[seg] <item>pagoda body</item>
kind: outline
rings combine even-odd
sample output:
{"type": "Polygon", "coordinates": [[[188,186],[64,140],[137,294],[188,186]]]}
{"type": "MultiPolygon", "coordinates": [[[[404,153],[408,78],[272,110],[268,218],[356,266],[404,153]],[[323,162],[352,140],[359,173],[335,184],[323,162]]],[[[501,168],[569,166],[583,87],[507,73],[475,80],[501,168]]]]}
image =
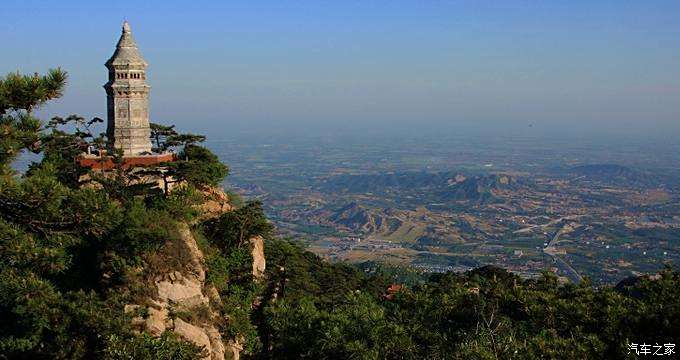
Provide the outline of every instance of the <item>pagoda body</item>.
{"type": "Polygon", "coordinates": [[[123,22],[122,33],[112,56],[105,64],[108,69],[108,82],[104,85],[107,95],[107,135],[110,149],[121,149],[124,156],[135,156],[151,154],[150,128],[149,121],[149,93],[150,87],[146,82],[146,69],[148,65],[141,55],[132,34],[128,22],[123,22]]]}
{"type": "Polygon", "coordinates": [[[122,34],[117,44],[115,52],[105,64],[108,69],[108,82],[104,85],[107,95],[107,126],[108,150],[100,149],[94,152],[89,149],[78,157],[77,162],[84,167],[105,172],[119,167],[130,169],[154,166],[176,160],[176,155],[171,152],[152,152],[152,146],[150,138],[149,103],[148,99],[150,86],[146,84],[146,72],[147,64],[140,54],[128,23],[124,22],[122,28],[122,34]],[[122,162],[116,162],[111,154],[111,150],[119,150],[123,153],[122,162]]]}

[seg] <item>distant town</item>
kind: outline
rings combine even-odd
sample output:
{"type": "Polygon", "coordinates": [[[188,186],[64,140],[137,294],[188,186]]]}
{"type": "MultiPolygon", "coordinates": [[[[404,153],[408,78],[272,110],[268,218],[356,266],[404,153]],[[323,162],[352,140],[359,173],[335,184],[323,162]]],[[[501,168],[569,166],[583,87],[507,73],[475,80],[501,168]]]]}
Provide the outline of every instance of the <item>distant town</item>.
{"type": "Polygon", "coordinates": [[[208,143],[232,168],[229,185],[245,197],[262,199],[280,234],[301,241],[311,250],[329,259],[357,263],[375,261],[397,265],[407,265],[424,272],[463,271],[486,264],[500,265],[525,277],[535,277],[546,271],[553,271],[565,280],[579,281],[585,276],[597,283],[614,283],[628,276],[655,271],[680,258],[680,175],[672,168],[675,160],[630,146],[621,148],[615,155],[601,150],[606,144],[565,144],[561,151],[541,150],[542,143],[529,140],[506,139],[486,148],[475,139],[461,136],[451,139],[432,140],[428,143],[390,145],[389,141],[381,142],[339,141],[332,143],[312,140],[253,145],[224,142],[208,143]]]}

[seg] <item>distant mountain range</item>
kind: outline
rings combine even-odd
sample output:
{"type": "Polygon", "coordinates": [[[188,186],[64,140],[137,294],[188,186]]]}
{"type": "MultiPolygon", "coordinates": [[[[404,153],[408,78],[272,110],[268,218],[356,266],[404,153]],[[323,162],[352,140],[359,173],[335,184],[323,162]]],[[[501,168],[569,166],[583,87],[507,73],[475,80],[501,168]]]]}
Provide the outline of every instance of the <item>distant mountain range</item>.
{"type": "MultiPolygon", "coordinates": [[[[314,183],[312,193],[323,199],[300,217],[309,223],[328,227],[355,235],[366,241],[356,246],[373,246],[372,241],[389,241],[404,248],[423,252],[430,262],[440,252],[460,253],[460,246],[473,246],[482,254],[492,254],[502,261],[513,262],[516,256],[524,256],[554,236],[561,227],[553,228],[550,220],[557,220],[572,213],[582,213],[594,209],[600,212],[586,221],[601,222],[608,221],[606,229],[591,232],[604,238],[628,234],[633,227],[645,227],[654,222],[664,226],[673,226],[677,212],[670,206],[675,195],[665,174],[651,174],[644,171],[614,164],[589,164],[555,169],[543,169],[535,174],[495,172],[397,172],[378,174],[346,174],[327,177],[314,183]],[[618,218],[611,220],[608,216],[618,211],[635,212],[640,203],[649,207],[643,212],[658,214],[658,220],[645,220],[638,216],[626,215],[625,224],[618,218]],[[519,255],[506,256],[511,243],[522,250],[519,255]],[[514,234],[518,229],[534,229],[527,233],[514,234]]],[[[587,239],[576,251],[593,251],[587,239]]],[[[450,265],[452,260],[449,256],[441,261],[450,265]]],[[[366,251],[372,253],[375,248],[367,248],[356,252],[366,251]]],[[[586,236],[571,234],[572,239],[586,236]]],[[[520,263],[513,263],[520,268],[527,268],[520,263]]]]}
{"type": "Polygon", "coordinates": [[[375,175],[342,175],[326,180],[321,185],[325,191],[333,191],[350,195],[358,195],[362,200],[355,200],[348,203],[341,202],[339,207],[321,209],[311,216],[349,230],[366,234],[378,234],[388,237],[394,237],[412,242],[425,243],[440,243],[442,234],[458,232],[454,228],[463,227],[459,230],[469,233],[478,233],[467,222],[460,220],[456,224],[440,225],[436,227],[448,226],[448,230],[440,229],[441,234],[430,225],[437,222],[432,213],[424,209],[417,209],[406,206],[399,209],[394,208],[389,204],[377,204],[369,200],[388,192],[397,193],[402,200],[409,196],[421,204],[434,203],[451,205],[455,204],[475,206],[503,202],[502,192],[512,192],[530,184],[529,180],[504,174],[466,175],[450,172],[442,173],[406,172],[402,173],[375,175]],[[364,196],[371,193],[374,196],[364,196]]]}
{"type": "Polygon", "coordinates": [[[426,172],[398,172],[394,173],[374,174],[344,174],[331,177],[320,182],[317,186],[323,191],[340,191],[352,193],[365,193],[370,192],[377,193],[385,191],[385,189],[414,190],[412,189],[439,187],[446,185],[448,180],[457,175],[455,173],[447,172],[432,173],[426,172]]]}
{"type": "Polygon", "coordinates": [[[362,206],[355,202],[351,202],[337,210],[334,214],[329,217],[329,220],[337,224],[348,228],[354,231],[361,231],[367,233],[391,233],[395,231],[404,223],[396,217],[391,215],[389,210],[376,209],[372,209],[362,206]]]}
{"type": "Polygon", "coordinates": [[[385,174],[338,175],[321,181],[317,186],[320,190],[325,192],[368,193],[379,194],[392,191],[399,191],[411,193],[427,193],[428,199],[433,197],[436,202],[463,201],[475,203],[489,203],[497,200],[494,194],[497,190],[513,190],[528,183],[528,180],[502,174],[471,175],[454,172],[439,172],[435,173],[421,172],[402,172],[385,174]]]}
{"type": "Polygon", "coordinates": [[[500,174],[490,174],[492,175],[475,176],[468,178],[459,175],[453,182],[449,182],[446,188],[438,193],[442,201],[467,201],[478,204],[489,203],[495,202],[499,200],[495,194],[498,190],[516,190],[526,182],[512,176],[500,174]]]}
{"type": "Polygon", "coordinates": [[[644,188],[669,187],[676,186],[671,178],[666,177],[661,174],[654,174],[620,165],[614,164],[588,164],[565,169],[565,173],[576,178],[572,180],[583,181],[598,182],[606,185],[644,188]]]}

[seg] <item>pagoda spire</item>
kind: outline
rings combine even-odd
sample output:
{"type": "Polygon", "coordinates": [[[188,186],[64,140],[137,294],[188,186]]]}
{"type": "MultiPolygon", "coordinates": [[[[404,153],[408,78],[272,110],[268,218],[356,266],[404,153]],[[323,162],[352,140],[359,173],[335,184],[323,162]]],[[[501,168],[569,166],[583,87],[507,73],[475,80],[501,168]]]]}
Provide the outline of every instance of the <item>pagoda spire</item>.
{"type": "Polygon", "coordinates": [[[136,65],[147,66],[146,62],[141,55],[136,42],[132,34],[131,28],[128,22],[123,21],[121,35],[116,46],[116,49],[111,57],[106,63],[107,67],[113,65],[136,65]]]}

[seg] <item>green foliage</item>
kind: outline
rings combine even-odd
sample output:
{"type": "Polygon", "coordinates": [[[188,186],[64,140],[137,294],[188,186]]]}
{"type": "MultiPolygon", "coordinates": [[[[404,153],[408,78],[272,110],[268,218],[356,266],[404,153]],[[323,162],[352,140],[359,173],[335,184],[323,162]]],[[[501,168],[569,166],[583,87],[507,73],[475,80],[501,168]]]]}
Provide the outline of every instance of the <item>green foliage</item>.
{"type": "Polygon", "coordinates": [[[206,224],[206,232],[216,246],[224,250],[234,247],[240,247],[247,243],[252,237],[257,236],[268,237],[271,233],[273,228],[264,214],[261,202],[257,201],[252,201],[235,210],[227,212],[223,214],[217,219],[206,224]]]}
{"type": "MultiPolygon", "coordinates": [[[[245,354],[253,354],[261,348],[253,319],[253,305],[258,295],[262,292],[261,285],[253,280],[251,271],[253,259],[249,247],[243,246],[237,246],[228,238],[234,238],[233,230],[231,226],[220,227],[215,225],[245,220],[245,224],[232,223],[235,227],[246,226],[251,223],[245,215],[265,218],[259,210],[247,209],[240,212],[239,217],[233,218],[224,216],[203,226],[208,229],[206,239],[208,244],[202,248],[206,256],[206,283],[214,286],[220,294],[221,301],[221,310],[227,320],[222,327],[222,333],[232,339],[239,340],[244,346],[245,354]]],[[[261,228],[253,227],[248,233],[252,235],[263,235],[261,228]]],[[[271,228],[266,227],[266,231],[271,228]]]]}
{"type": "Polygon", "coordinates": [[[182,146],[182,153],[184,160],[190,160],[192,154],[188,150],[197,143],[205,141],[206,137],[202,135],[190,134],[191,133],[183,134],[179,134],[175,133],[167,137],[165,148],[182,146]]]}
{"type": "Polygon", "coordinates": [[[270,309],[272,331],[276,334],[273,341],[275,358],[293,359],[303,357],[318,359],[338,358],[347,359],[391,359],[416,358],[408,355],[417,352],[417,347],[402,324],[397,323],[388,318],[386,310],[367,294],[357,293],[349,296],[345,302],[338,304],[332,312],[318,309],[311,297],[304,297],[298,302],[291,304],[285,301],[270,309]]]}
{"type": "Polygon", "coordinates": [[[174,129],[175,125],[168,126],[154,123],[150,123],[151,138],[155,145],[153,150],[157,152],[162,152],[167,150],[171,145],[168,141],[170,137],[177,135],[177,133],[174,129]]]}
{"type": "Polygon", "coordinates": [[[226,291],[230,285],[235,285],[238,280],[243,277],[244,274],[248,274],[248,267],[253,260],[247,248],[234,249],[226,254],[219,251],[215,251],[211,252],[206,261],[208,270],[206,274],[206,282],[215,286],[219,292],[226,291]]]}
{"type": "Polygon", "coordinates": [[[258,335],[256,327],[252,320],[253,312],[252,307],[260,290],[259,286],[250,279],[249,283],[234,284],[230,284],[228,289],[221,293],[223,305],[222,310],[228,320],[222,328],[223,334],[227,334],[227,338],[242,340],[246,353],[252,354],[261,349],[261,343],[257,337],[258,335]]]}
{"type": "Polygon", "coordinates": [[[229,200],[229,203],[233,206],[237,208],[239,208],[243,206],[244,205],[244,201],[242,197],[237,193],[236,192],[231,190],[228,190],[225,192],[229,200]]]}
{"type": "Polygon", "coordinates": [[[178,160],[166,164],[167,170],[161,174],[166,182],[171,178],[176,182],[186,182],[194,186],[201,188],[209,186],[216,186],[228,175],[228,168],[219,161],[218,157],[206,148],[195,144],[205,141],[205,136],[193,134],[180,134],[175,131],[174,126],[167,126],[150,123],[151,131],[151,139],[154,143],[154,150],[161,152],[166,150],[179,148],[178,160]]]}
{"type": "Polygon", "coordinates": [[[206,148],[195,145],[188,145],[179,153],[179,158],[184,160],[167,164],[170,170],[170,174],[178,181],[185,181],[197,187],[216,186],[228,175],[228,168],[220,162],[218,157],[206,148]]]}
{"type": "Polygon", "coordinates": [[[35,108],[52,99],[61,97],[66,83],[67,73],[58,68],[49,70],[47,75],[40,76],[37,73],[33,75],[23,75],[17,72],[7,74],[4,78],[0,78],[0,113],[4,113],[10,110],[24,110],[30,113],[35,108]]]}
{"type": "Polygon", "coordinates": [[[112,247],[118,247],[126,249],[133,253],[139,253],[140,251],[156,250],[166,241],[175,236],[176,222],[167,212],[147,207],[141,200],[135,200],[125,206],[124,213],[124,217],[118,228],[114,231],[109,241],[112,247]]]}
{"type": "Polygon", "coordinates": [[[0,176],[7,175],[12,173],[9,165],[23,149],[37,151],[42,123],[31,115],[33,109],[52,99],[61,97],[67,76],[66,72],[59,69],[51,69],[47,75],[41,76],[37,74],[31,75],[22,75],[17,72],[8,74],[0,79],[0,176]]]}
{"type": "Polygon", "coordinates": [[[91,188],[72,189],[59,182],[52,166],[45,164],[21,180],[6,178],[0,180],[0,202],[3,206],[0,215],[0,313],[4,321],[0,328],[0,352],[10,358],[76,358],[91,357],[105,345],[101,340],[105,335],[127,336],[129,320],[122,312],[122,307],[111,286],[123,285],[122,280],[131,267],[138,264],[144,253],[156,249],[160,244],[173,236],[174,222],[166,211],[146,207],[140,199],[126,204],[111,202],[105,191],[91,188]]]}
{"type": "Polygon", "coordinates": [[[147,198],[150,207],[168,213],[171,218],[179,220],[191,221],[198,216],[198,212],[197,207],[204,202],[204,194],[199,191],[190,184],[175,189],[167,195],[159,195],[147,198]]]}
{"type": "Polygon", "coordinates": [[[87,173],[87,169],[82,167],[75,159],[84,152],[90,150],[102,150],[106,147],[103,135],[96,137],[92,134],[90,126],[104,121],[98,117],[88,121],[77,115],[71,115],[66,118],[55,117],[47,124],[46,131],[42,133],[40,150],[43,156],[40,164],[33,164],[29,170],[28,175],[37,168],[48,165],[53,167],[57,176],[61,182],[72,187],[78,187],[80,177],[87,173]],[[71,132],[64,129],[71,128],[71,132]]]}
{"type": "Polygon", "coordinates": [[[0,310],[3,320],[0,326],[0,357],[13,358],[52,359],[92,357],[94,350],[103,346],[100,335],[107,334],[124,333],[127,319],[119,315],[121,311],[114,303],[103,301],[95,293],[79,291],[62,293],[48,281],[31,274],[18,274],[9,269],[0,271],[0,310]]]}
{"type": "Polygon", "coordinates": [[[341,272],[309,253],[304,252],[296,246],[270,240],[267,247],[269,290],[279,295],[277,301],[266,304],[258,325],[264,348],[271,348],[260,355],[266,358],[308,358],[417,359],[427,358],[466,359],[524,359],[557,358],[581,359],[622,358],[626,356],[628,343],[677,343],[679,312],[680,274],[667,268],[658,279],[642,278],[617,289],[607,287],[598,289],[586,281],[578,285],[558,283],[555,275],[549,274],[538,280],[526,280],[496,267],[485,267],[463,274],[433,274],[428,280],[401,291],[390,300],[374,291],[379,282],[390,278],[374,279],[362,272],[341,272]]]}
{"type": "Polygon", "coordinates": [[[427,279],[428,275],[420,270],[412,267],[399,265],[387,264],[374,261],[368,261],[356,264],[357,268],[367,274],[371,278],[375,280],[379,279],[385,283],[389,282],[403,284],[409,286],[422,285],[427,279]]]}
{"type": "Polygon", "coordinates": [[[23,149],[29,149],[34,150],[39,139],[38,134],[41,124],[39,120],[26,113],[20,113],[15,115],[5,114],[0,114],[0,177],[14,174],[9,166],[14,159],[18,156],[23,149]]]}
{"type": "Polygon", "coordinates": [[[116,336],[110,336],[107,340],[107,344],[100,357],[106,360],[193,360],[201,357],[203,350],[192,344],[182,341],[175,335],[169,332],[164,332],[160,337],[155,338],[145,333],[140,335],[129,338],[123,338],[116,336]]]}
{"type": "Polygon", "coordinates": [[[108,200],[107,194],[93,189],[71,189],[60,182],[55,173],[55,169],[49,165],[39,169],[37,169],[23,181],[17,182],[12,179],[0,180],[0,204],[3,208],[0,217],[26,229],[46,237],[56,234],[104,234],[112,228],[112,224],[120,215],[120,210],[108,200]]]}
{"type": "Polygon", "coordinates": [[[377,297],[383,293],[384,289],[388,284],[388,280],[382,277],[368,277],[354,267],[343,263],[328,263],[314,254],[303,250],[299,245],[283,240],[272,239],[266,242],[265,251],[268,273],[268,278],[272,286],[283,288],[283,296],[287,299],[293,301],[309,296],[314,298],[316,304],[325,308],[330,308],[347,300],[347,296],[357,291],[367,292],[377,297]]]}

